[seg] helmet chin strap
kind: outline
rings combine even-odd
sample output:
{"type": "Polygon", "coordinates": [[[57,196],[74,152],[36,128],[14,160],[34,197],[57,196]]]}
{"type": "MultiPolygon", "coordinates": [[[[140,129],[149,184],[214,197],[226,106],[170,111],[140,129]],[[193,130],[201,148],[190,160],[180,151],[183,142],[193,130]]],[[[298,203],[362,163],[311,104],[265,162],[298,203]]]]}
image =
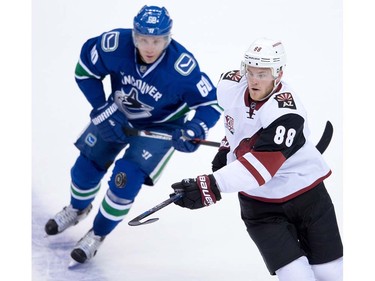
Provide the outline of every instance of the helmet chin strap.
{"type": "Polygon", "coordinates": [[[281,82],[281,77],[277,83],[277,79],[278,79],[277,77],[274,81],[274,86],[270,94],[272,94],[277,90],[279,89],[278,85],[279,86],[281,82]]]}

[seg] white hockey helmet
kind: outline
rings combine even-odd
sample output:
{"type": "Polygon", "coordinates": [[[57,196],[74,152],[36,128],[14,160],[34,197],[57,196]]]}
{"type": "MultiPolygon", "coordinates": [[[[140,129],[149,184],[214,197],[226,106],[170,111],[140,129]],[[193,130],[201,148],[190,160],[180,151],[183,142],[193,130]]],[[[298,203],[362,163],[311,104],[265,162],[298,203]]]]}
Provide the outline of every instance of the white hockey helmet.
{"type": "Polygon", "coordinates": [[[283,70],[286,65],[286,54],[283,46],[280,41],[273,40],[265,38],[260,38],[253,42],[245,53],[243,61],[241,63],[241,75],[244,75],[246,72],[246,67],[250,66],[254,67],[265,68],[271,68],[273,77],[276,78],[281,70],[283,70]]]}

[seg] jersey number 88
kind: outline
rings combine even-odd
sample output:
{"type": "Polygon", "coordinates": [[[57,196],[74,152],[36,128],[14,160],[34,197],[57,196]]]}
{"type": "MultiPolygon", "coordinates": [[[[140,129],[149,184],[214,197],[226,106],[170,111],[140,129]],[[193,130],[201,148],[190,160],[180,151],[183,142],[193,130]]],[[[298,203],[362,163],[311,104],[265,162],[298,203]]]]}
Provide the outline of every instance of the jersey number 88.
{"type": "Polygon", "coordinates": [[[293,144],[294,138],[296,134],[296,130],[292,128],[291,128],[287,130],[286,129],[285,127],[280,125],[280,126],[277,127],[276,130],[274,138],[274,142],[279,145],[283,143],[285,140],[285,144],[288,148],[289,147],[293,144]]]}

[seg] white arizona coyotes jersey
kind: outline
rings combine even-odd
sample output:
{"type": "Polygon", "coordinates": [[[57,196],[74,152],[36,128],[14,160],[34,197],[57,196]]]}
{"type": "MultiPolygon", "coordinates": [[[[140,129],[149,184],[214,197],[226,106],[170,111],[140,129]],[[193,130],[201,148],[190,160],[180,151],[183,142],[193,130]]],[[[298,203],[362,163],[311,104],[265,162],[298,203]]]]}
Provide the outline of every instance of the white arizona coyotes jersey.
{"type": "Polygon", "coordinates": [[[309,135],[305,109],[295,94],[284,82],[280,83],[276,90],[270,97],[263,101],[255,101],[250,98],[246,77],[240,75],[238,71],[232,71],[223,75],[217,87],[217,96],[219,104],[224,110],[224,120],[226,139],[230,146],[230,150],[227,156],[227,165],[219,170],[213,173],[221,192],[240,192],[245,195],[261,201],[270,202],[284,202],[291,199],[312,188],[331,174],[330,169],[317,149],[308,139],[309,135]]]}

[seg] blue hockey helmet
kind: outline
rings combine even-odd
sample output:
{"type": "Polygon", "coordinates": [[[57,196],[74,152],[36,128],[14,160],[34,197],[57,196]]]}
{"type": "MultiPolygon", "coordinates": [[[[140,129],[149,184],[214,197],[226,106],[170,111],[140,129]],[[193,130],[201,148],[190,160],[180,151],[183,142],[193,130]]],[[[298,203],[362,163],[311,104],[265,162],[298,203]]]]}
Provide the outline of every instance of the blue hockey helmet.
{"type": "Polygon", "coordinates": [[[134,23],[133,21],[134,28],[134,32],[142,35],[151,36],[161,36],[165,35],[169,36],[171,32],[173,22],[169,15],[167,9],[163,7],[153,6],[149,6],[145,5],[138,13],[134,18],[134,23]]]}

